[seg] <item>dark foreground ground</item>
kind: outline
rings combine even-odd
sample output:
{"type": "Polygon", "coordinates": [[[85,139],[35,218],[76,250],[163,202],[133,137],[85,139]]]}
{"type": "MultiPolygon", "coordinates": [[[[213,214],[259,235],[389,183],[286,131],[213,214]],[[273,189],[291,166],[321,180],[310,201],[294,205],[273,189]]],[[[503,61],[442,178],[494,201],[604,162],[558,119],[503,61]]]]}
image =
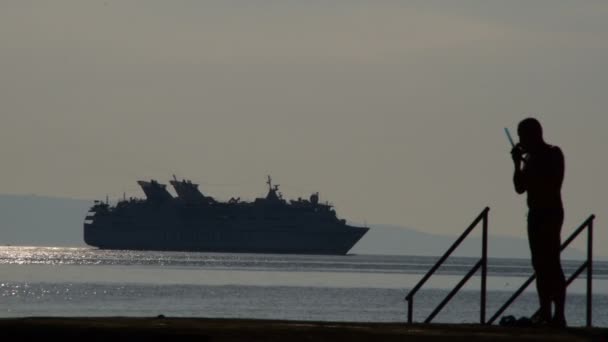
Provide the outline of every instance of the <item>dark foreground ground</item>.
{"type": "Polygon", "coordinates": [[[544,328],[523,328],[458,324],[411,324],[309,322],[261,320],[211,319],[187,318],[34,318],[0,319],[0,338],[4,341],[85,341],[176,341],[180,340],[205,341],[347,341],[466,341],[470,342],[481,341],[608,341],[608,328],[570,328],[559,330],[544,328]]]}

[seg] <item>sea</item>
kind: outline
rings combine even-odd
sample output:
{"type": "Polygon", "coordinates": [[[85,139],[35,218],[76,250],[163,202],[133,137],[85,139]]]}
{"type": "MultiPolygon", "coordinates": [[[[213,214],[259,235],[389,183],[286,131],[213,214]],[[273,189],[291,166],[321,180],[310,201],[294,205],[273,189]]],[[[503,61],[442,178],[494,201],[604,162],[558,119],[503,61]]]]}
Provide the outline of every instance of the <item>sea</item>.
{"type": "MultiPolygon", "coordinates": [[[[439,258],[419,256],[363,255],[328,256],[253,254],[235,254],[102,250],[87,248],[2,246],[0,250],[0,317],[82,316],[99,317],[122,316],[155,317],[161,315],[171,317],[278,319],[316,321],[407,322],[408,306],[404,298],[439,258]]],[[[476,262],[479,258],[453,257],[447,261],[414,296],[412,316],[415,322],[423,322],[476,262]]],[[[486,317],[490,318],[532,273],[529,259],[491,259],[488,264],[486,317]]],[[[432,321],[438,323],[480,323],[481,278],[477,272],[432,321]]],[[[593,265],[592,296],[592,322],[594,326],[608,327],[608,261],[595,261],[593,265]]],[[[584,272],[568,287],[567,304],[567,318],[569,326],[583,326],[586,322],[586,273],[584,272]]],[[[533,282],[502,315],[529,316],[539,307],[533,282]]],[[[579,260],[562,260],[567,277],[585,261],[579,260]]]]}

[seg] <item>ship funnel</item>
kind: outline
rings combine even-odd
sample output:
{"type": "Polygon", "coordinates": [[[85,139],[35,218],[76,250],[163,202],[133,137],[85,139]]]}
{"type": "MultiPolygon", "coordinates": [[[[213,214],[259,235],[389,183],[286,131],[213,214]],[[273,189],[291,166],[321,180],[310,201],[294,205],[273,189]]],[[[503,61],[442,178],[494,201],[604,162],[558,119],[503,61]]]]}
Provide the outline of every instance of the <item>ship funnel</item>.
{"type": "Polygon", "coordinates": [[[188,180],[184,180],[178,181],[174,175],[174,180],[171,180],[170,183],[174,188],[178,196],[178,198],[187,202],[207,202],[207,198],[202,194],[198,188],[198,184],[193,183],[188,180]]]}
{"type": "Polygon", "coordinates": [[[161,184],[154,180],[149,181],[151,182],[143,181],[139,181],[137,182],[141,187],[145,194],[147,199],[151,201],[163,202],[164,201],[170,200],[173,198],[166,188],[166,184],[161,184]]]}

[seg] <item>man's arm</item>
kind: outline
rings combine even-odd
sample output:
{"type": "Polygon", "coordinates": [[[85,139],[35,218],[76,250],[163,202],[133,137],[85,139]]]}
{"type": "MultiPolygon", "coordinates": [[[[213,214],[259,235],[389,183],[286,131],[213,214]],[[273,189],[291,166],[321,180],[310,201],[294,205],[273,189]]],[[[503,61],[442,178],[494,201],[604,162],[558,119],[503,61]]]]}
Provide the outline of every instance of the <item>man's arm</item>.
{"type": "Polygon", "coordinates": [[[518,194],[522,194],[527,191],[527,184],[526,180],[525,171],[520,168],[516,166],[514,174],[513,179],[515,190],[518,194]]]}
{"type": "Polygon", "coordinates": [[[524,160],[523,157],[523,152],[520,145],[518,144],[512,149],[511,153],[514,164],[515,169],[513,179],[515,190],[518,194],[523,194],[527,189],[527,179],[525,170],[523,170],[522,165],[524,160]]]}

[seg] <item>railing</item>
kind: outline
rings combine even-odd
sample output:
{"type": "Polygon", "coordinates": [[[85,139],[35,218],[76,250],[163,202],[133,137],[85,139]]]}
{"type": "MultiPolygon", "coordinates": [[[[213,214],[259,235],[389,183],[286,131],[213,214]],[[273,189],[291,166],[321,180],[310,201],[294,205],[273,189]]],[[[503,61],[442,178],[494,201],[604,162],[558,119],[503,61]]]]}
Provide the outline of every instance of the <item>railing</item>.
{"type": "Polygon", "coordinates": [[[490,208],[486,207],[475,219],[470,225],[445,253],[418,283],[407,295],[405,299],[408,303],[408,323],[413,323],[413,310],[414,296],[418,291],[468,235],[481,221],[483,227],[482,238],[482,255],[478,262],[473,267],[445,298],[429,316],[424,323],[430,323],[431,321],[472,276],[481,268],[481,287],[480,310],[480,320],[481,324],[485,324],[486,290],[487,262],[487,245],[488,213],[490,208]]]}
{"type": "MultiPolygon", "coordinates": [[[[560,253],[584,230],[587,229],[587,260],[567,279],[566,286],[569,286],[585,269],[587,270],[586,313],[586,327],[592,327],[592,278],[593,264],[592,260],[593,236],[593,222],[595,218],[595,215],[590,215],[571,235],[561,246],[560,253]]],[[[490,319],[486,324],[492,324],[521,293],[533,282],[537,275],[533,274],[521,286],[490,319]]]]}

